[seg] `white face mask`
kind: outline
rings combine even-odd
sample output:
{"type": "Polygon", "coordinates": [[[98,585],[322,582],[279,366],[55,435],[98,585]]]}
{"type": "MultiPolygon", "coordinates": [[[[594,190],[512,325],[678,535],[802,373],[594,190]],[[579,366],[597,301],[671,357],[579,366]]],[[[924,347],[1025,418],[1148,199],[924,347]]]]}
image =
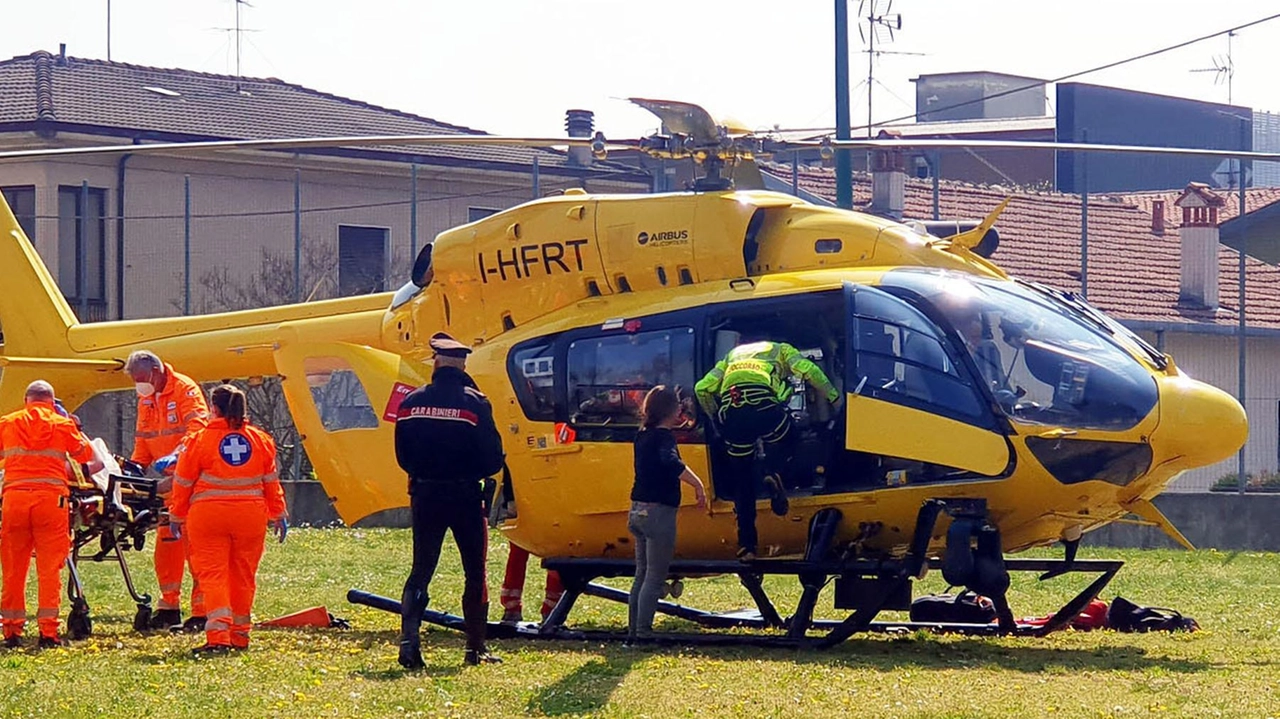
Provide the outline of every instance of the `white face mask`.
{"type": "Polygon", "coordinates": [[[135,384],[136,393],[142,397],[149,397],[155,393],[155,387],[151,383],[145,382],[135,384]]]}

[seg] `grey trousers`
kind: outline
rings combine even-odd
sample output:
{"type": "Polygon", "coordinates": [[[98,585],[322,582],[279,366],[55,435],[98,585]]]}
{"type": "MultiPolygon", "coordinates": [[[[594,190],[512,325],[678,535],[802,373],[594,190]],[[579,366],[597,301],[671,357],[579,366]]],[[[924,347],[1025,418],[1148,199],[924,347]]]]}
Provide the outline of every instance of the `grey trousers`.
{"type": "Polygon", "coordinates": [[[628,600],[629,616],[628,634],[632,637],[646,637],[651,635],[654,616],[675,550],[677,508],[657,503],[633,502],[628,521],[628,528],[635,540],[635,576],[628,600]]]}

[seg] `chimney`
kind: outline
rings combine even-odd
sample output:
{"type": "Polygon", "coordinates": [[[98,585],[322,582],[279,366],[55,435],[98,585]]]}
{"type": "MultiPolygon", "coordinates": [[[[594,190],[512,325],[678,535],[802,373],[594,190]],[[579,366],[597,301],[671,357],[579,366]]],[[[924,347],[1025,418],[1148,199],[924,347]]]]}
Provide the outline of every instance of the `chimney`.
{"type": "Polygon", "coordinates": [[[64,68],[67,64],[66,47],[66,43],[60,43],[59,48],[59,54],[58,58],[57,65],[64,68]]]}
{"type": "Polygon", "coordinates": [[[1154,199],[1152,206],[1151,231],[1153,235],[1159,236],[1163,236],[1165,232],[1165,199],[1154,199]]]}
{"type": "Polygon", "coordinates": [[[1219,208],[1224,206],[1225,200],[1210,189],[1207,184],[1193,182],[1188,185],[1174,204],[1182,209],[1182,223],[1179,231],[1181,252],[1180,257],[1180,299],[1211,309],[1216,309],[1218,305],[1218,292],[1219,208]]]}
{"type": "MultiPolygon", "coordinates": [[[[568,136],[574,138],[592,138],[594,131],[593,122],[594,114],[590,110],[570,109],[566,113],[565,125],[568,136]]],[[[575,167],[589,167],[593,161],[592,149],[586,145],[580,147],[570,147],[567,154],[568,164],[575,167]]]]}
{"type": "MultiPolygon", "coordinates": [[[[872,152],[871,176],[872,180],[872,201],[869,209],[873,213],[899,220],[902,220],[905,201],[905,181],[906,177],[905,156],[901,149],[878,149],[872,152]]],[[[900,139],[902,133],[895,131],[881,130],[876,139],[900,139]]]]}

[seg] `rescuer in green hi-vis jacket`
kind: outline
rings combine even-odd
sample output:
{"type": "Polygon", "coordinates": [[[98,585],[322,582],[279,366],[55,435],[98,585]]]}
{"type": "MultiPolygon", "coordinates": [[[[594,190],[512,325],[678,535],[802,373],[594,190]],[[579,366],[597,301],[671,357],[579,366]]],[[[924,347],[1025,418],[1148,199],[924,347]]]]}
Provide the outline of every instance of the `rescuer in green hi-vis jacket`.
{"type": "Polygon", "coordinates": [[[790,345],[782,342],[761,341],[736,346],[704,377],[695,386],[695,393],[704,411],[717,422],[726,445],[734,480],[734,496],[740,559],[754,559],[758,542],[755,526],[755,504],[759,489],[752,463],[757,440],[764,440],[768,473],[763,480],[771,495],[771,507],[780,517],[788,512],[788,503],[778,470],[785,462],[792,419],[786,404],[792,393],[791,377],[799,377],[820,392],[838,410],[841,396],[821,369],[790,345]]]}

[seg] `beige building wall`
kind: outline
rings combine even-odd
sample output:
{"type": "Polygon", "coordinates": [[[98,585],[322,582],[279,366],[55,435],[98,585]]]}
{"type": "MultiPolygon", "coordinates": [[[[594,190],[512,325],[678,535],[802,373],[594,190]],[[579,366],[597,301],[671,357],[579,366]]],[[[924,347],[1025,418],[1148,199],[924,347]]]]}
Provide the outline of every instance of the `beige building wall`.
{"type": "MultiPolygon", "coordinates": [[[[1249,438],[1245,448],[1246,473],[1273,472],[1280,468],[1280,349],[1280,338],[1250,338],[1247,343],[1246,392],[1245,409],[1249,419],[1249,438]]],[[[1179,368],[1195,379],[1209,383],[1235,396],[1238,391],[1238,359],[1237,340],[1234,336],[1166,332],[1163,339],[1164,351],[1172,355],[1179,368]]],[[[1236,473],[1238,460],[1233,456],[1229,460],[1185,474],[1171,487],[1171,491],[1204,491],[1223,475],[1236,473]]],[[[1149,341],[1155,342],[1150,333],[1143,333],[1149,341]]]]}
{"type": "MultiPolygon", "coordinates": [[[[242,287],[261,282],[266,252],[285,263],[291,285],[294,248],[294,177],[300,176],[301,233],[305,266],[329,268],[324,273],[304,272],[303,298],[337,295],[338,233],[340,224],[387,229],[385,290],[401,286],[412,258],[410,165],[339,158],[298,158],[260,153],[241,153],[216,159],[134,155],[125,165],[124,246],[124,317],[134,318],[181,315],[187,288],[184,272],[184,177],[191,177],[190,303],[193,313],[205,307],[218,308],[207,281],[212,273],[226,273],[218,282],[242,287]]],[[[35,185],[37,194],[36,247],[56,278],[61,261],[58,250],[58,186],[80,186],[81,182],[106,190],[106,272],[107,318],[117,317],[117,192],[118,156],[0,165],[0,185],[35,185]]],[[[519,204],[534,196],[530,173],[419,165],[417,175],[419,248],[448,228],[467,222],[470,208],[503,209],[519,204]]],[[[583,184],[578,179],[542,173],[539,185],[541,194],[583,184]]],[[[589,190],[601,192],[645,192],[646,185],[588,180],[589,190]]],[[[291,301],[291,292],[275,301],[291,301]]]]}

